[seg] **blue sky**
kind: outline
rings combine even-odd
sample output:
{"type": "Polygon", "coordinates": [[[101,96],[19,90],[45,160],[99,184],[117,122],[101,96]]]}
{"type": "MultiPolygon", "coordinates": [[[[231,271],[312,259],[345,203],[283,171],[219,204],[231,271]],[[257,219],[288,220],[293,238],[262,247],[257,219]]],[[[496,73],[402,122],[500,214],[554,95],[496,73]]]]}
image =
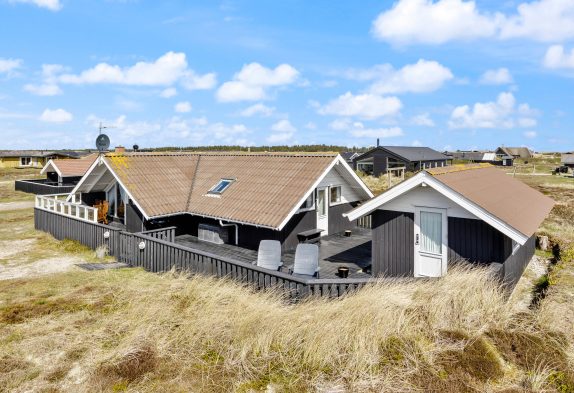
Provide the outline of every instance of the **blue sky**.
{"type": "Polygon", "coordinates": [[[170,146],[233,144],[245,145],[322,143],[355,146],[372,146],[377,138],[388,145],[424,145],[439,149],[492,149],[500,145],[530,147],[538,151],[574,151],[572,103],[574,92],[574,0],[507,1],[421,0],[377,1],[240,1],[0,0],[0,127],[2,135],[1,149],[40,148],[93,148],[99,122],[116,127],[107,130],[113,145],[170,146]]]}

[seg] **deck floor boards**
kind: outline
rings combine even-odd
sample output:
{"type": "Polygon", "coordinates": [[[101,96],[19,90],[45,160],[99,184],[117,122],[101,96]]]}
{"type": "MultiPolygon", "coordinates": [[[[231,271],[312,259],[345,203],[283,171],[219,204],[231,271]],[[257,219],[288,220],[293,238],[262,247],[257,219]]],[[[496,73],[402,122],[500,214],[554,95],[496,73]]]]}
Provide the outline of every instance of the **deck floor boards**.
{"type": "MultiPolygon", "coordinates": [[[[342,233],[322,237],[319,244],[320,260],[320,278],[337,278],[337,267],[344,266],[349,268],[349,278],[362,278],[371,276],[362,270],[371,266],[371,230],[362,228],[354,228],[351,237],[345,237],[342,233]]],[[[176,237],[175,242],[183,246],[247,263],[254,263],[257,259],[257,251],[241,248],[233,245],[225,244],[220,245],[200,240],[197,237],[185,234],[176,237]]],[[[288,270],[293,265],[295,250],[291,250],[283,254],[284,272],[288,270]]]]}

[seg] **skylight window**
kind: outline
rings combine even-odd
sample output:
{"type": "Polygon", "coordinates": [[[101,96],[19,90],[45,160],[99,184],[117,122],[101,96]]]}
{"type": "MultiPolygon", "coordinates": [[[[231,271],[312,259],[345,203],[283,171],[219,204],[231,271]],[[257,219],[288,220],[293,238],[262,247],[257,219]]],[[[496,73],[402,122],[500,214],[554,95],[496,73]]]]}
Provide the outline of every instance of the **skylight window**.
{"type": "Polygon", "coordinates": [[[215,186],[210,189],[209,194],[213,194],[220,195],[234,182],[234,179],[221,179],[215,186]]]}

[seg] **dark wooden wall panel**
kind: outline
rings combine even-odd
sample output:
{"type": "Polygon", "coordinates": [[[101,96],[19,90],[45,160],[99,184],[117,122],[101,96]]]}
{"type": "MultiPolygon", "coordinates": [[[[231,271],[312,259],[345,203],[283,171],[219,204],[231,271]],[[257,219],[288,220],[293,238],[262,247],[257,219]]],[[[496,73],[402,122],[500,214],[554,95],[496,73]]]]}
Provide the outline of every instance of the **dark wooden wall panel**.
{"type": "Polygon", "coordinates": [[[497,262],[502,263],[506,258],[509,253],[505,244],[507,237],[503,234],[482,220],[453,217],[448,217],[448,260],[451,261],[465,259],[473,263],[486,263],[497,262]]]}
{"type": "Polygon", "coordinates": [[[372,215],[372,234],[373,238],[372,247],[372,271],[373,275],[394,276],[414,276],[414,213],[389,211],[385,210],[376,210],[372,215]]]}
{"type": "Polygon", "coordinates": [[[329,213],[328,230],[329,234],[334,234],[342,232],[348,229],[352,229],[356,226],[356,222],[352,222],[342,215],[348,212],[357,206],[358,202],[353,202],[351,203],[345,203],[329,207],[329,213]]]}
{"type": "Polygon", "coordinates": [[[514,255],[509,255],[507,259],[504,262],[504,283],[506,287],[512,290],[519,280],[528,264],[532,258],[535,252],[535,241],[536,235],[534,235],[529,238],[527,242],[516,251],[514,255]]]}

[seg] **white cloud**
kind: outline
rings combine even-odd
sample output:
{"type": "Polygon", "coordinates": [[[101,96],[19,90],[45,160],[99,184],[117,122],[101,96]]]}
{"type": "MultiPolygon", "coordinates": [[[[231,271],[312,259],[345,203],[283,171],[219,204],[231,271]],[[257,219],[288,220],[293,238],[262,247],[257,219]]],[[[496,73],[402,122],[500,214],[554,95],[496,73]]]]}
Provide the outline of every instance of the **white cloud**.
{"type": "Polygon", "coordinates": [[[435,124],[431,117],[429,113],[425,113],[414,116],[411,120],[411,124],[419,126],[434,127],[436,125],[435,124]]]}
{"type": "Polygon", "coordinates": [[[388,10],[379,14],[373,23],[372,32],[377,39],[397,44],[411,44],[415,43],[432,44],[440,44],[452,41],[467,41],[480,38],[489,38],[504,39],[523,38],[537,41],[550,42],[563,41],[574,37],[574,2],[566,0],[542,0],[520,3],[512,14],[481,12],[477,7],[475,1],[455,0],[399,0],[388,10]]]}
{"type": "Polygon", "coordinates": [[[185,74],[181,81],[182,86],[188,90],[209,90],[214,88],[217,83],[217,78],[215,73],[208,73],[203,75],[199,75],[189,69],[185,74]]]}
{"type": "Polygon", "coordinates": [[[192,110],[192,106],[189,102],[185,101],[183,102],[178,102],[174,107],[175,112],[182,113],[187,113],[191,111],[192,110]]]}
{"type": "Polygon", "coordinates": [[[435,44],[440,44],[453,40],[467,40],[480,37],[488,37],[495,34],[500,16],[494,16],[482,14],[478,11],[474,1],[452,0],[440,0],[436,2],[429,0],[398,0],[391,9],[380,14],[372,24],[372,34],[379,40],[400,44],[418,43],[435,44]]]}
{"type": "Polygon", "coordinates": [[[353,95],[352,93],[348,92],[318,108],[318,113],[325,115],[350,116],[355,116],[367,119],[373,119],[385,116],[395,115],[400,111],[402,104],[400,100],[396,97],[383,97],[378,95],[370,94],[353,95]]]}
{"type": "Polygon", "coordinates": [[[500,38],[506,39],[511,38],[528,38],[536,41],[549,42],[554,42],[566,40],[574,37],[574,2],[567,0],[537,0],[539,1],[524,2],[518,5],[516,14],[507,18],[502,25],[500,33],[500,38]]]}
{"type": "Polygon", "coordinates": [[[487,70],[481,77],[480,82],[483,84],[496,85],[500,85],[509,84],[513,82],[512,76],[507,68],[498,68],[500,69],[487,70]]]}
{"type": "Polygon", "coordinates": [[[317,127],[317,125],[313,122],[309,122],[304,125],[304,128],[311,130],[315,130],[317,127]]]}
{"type": "Polygon", "coordinates": [[[73,115],[65,110],[60,108],[60,109],[51,110],[46,108],[39,118],[41,121],[48,122],[62,123],[72,121],[73,119],[73,115]]]}
{"type": "Polygon", "coordinates": [[[60,0],[9,0],[10,3],[19,3],[32,4],[37,6],[41,8],[45,8],[52,11],[59,11],[62,7],[62,3],[61,5],[60,0]]]}
{"type": "Polygon", "coordinates": [[[403,131],[400,127],[382,128],[373,128],[367,127],[361,122],[356,121],[354,122],[350,119],[345,118],[341,119],[337,119],[328,124],[330,128],[336,131],[348,131],[353,137],[360,138],[390,138],[404,135],[403,131]]]}
{"type": "Polygon", "coordinates": [[[297,81],[299,73],[296,69],[288,64],[282,64],[273,69],[267,68],[257,63],[253,63],[242,66],[244,67],[234,75],[233,80],[226,82],[217,90],[216,97],[220,102],[249,101],[261,100],[267,98],[268,88],[273,87],[289,85],[297,81]]]}
{"type": "Polygon", "coordinates": [[[365,128],[362,123],[353,123],[354,128],[349,132],[353,137],[360,138],[368,138],[372,139],[379,138],[389,138],[396,137],[404,135],[403,131],[400,127],[382,128],[365,128]]]}
{"type": "Polygon", "coordinates": [[[162,98],[169,98],[173,97],[177,95],[177,89],[172,87],[168,88],[167,88],[161,91],[160,96],[162,98]]]}
{"type": "Polygon", "coordinates": [[[267,142],[274,144],[279,143],[286,143],[292,140],[294,135],[297,130],[286,118],[275,123],[271,126],[272,134],[267,137],[267,142]]]}
{"type": "Polygon", "coordinates": [[[337,131],[344,130],[348,130],[353,122],[350,119],[346,118],[339,118],[341,119],[336,119],[330,123],[328,124],[329,128],[337,131]]]}
{"type": "Polygon", "coordinates": [[[536,119],[528,116],[535,116],[535,111],[531,109],[527,104],[522,104],[516,107],[516,100],[512,93],[506,92],[500,94],[495,102],[475,103],[472,108],[467,105],[457,107],[452,111],[449,123],[449,127],[454,128],[513,128],[517,126],[522,127],[530,127],[536,125],[536,119]]]}
{"type": "Polygon", "coordinates": [[[240,115],[244,117],[251,117],[257,115],[267,117],[271,115],[272,115],[276,108],[267,106],[261,103],[258,103],[253,105],[246,108],[240,112],[240,115]]]}
{"type": "Polygon", "coordinates": [[[552,69],[574,69],[574,49],[571,49],[569,53],[565,51],[565,48],[561,45],[551,45],[548,49],[545,55],[543,63],[545,67],[552,69]]]}
{"type": "Polygon", "coordinates": [[[21,59],[6,59],[0,58],[0,73],[4,73],[9,74],[21,67],[22,61],[21,59]]]}
{"type": "Polygon", "coordinates": [[[183,119],[177,116],[161,121],[152,122],[144,121],[129,121],[126,116],[122,115],[115,119],[107,120],[90,114],[87,121],[93,128],[97,127],[100,121],[106,124],[114,126],[114,144],[130,145],[142,140],[151,145],[163,145],[171,143],[178,146],[205,144],[210,145],[224,144],[237,145],[253,145],[244,137],[251,132],[245,125],[241,124],[210,123],[207,118],[203,117],[187,119],[183,119]]]}
{"type": "Polygon", "coordinates": [[[132,66],[126,67],[121,67],[117,65],[111,65],[107,63],[100,63],[92,68],[83,71],[79,74],[63,74],[58,77],[59,82],[67,84],[113,84],[143,86],[170,86],[179,81],[183,87],[190,90],[199,89],[209,89],[214,87],[216,83],[215,74],[198,75],[193,71],[188,68],[188,64],[184,53],[168,52],[153,62],[139,62],[132,66]]]}
{"type": "Polygon", "coordinates": [[[525,131],[523,134],[524,137],[530,139],[532,139],[536,137],[537,136],[537,132],[535,131],[525,131]]]}
{"type": "Polygon", "coordinates": [[[58,85],[57,75],[67,69],[63,66],[58,64],[43,64],[41,73],[43,82],[39,84],[27,84],[24,86],[24,90],[32,94],[40,96],[53,96],[63,94],[62,89],[58,85]]]}
{"type": "Polygon", "coordinates": [[[24,86],[24,90],[32,94],[40,96],[53,96],[62,94],[62,91],[58,85],[52,84],[43,84],[39,85],[31,84],[27,84],[24,86]]]}
{"type": "Polygon", "coordinates": [[[417,63],[406,65],[399,69],[394,69],[392,65],[388,64],[377,65],[369,69],[359,70],[349,70],[345,74],[348,78],[365,81],[370,80],[374,81],[369,90],[373,94],[404,93],[408,92],[417,93],[422,93],[431,92],[439,89],[448,81],[454,78],[452,72],[446,67],[435,61],[428,61],[420,58],[417,63]]]}
{"type": "Polygon", "coordinates": [[[421,142],[417,139],[418,140],[414,140],[411,144],[411,146],[418,147],[419,147],[423,146],[422,142],[421,142]]]}

